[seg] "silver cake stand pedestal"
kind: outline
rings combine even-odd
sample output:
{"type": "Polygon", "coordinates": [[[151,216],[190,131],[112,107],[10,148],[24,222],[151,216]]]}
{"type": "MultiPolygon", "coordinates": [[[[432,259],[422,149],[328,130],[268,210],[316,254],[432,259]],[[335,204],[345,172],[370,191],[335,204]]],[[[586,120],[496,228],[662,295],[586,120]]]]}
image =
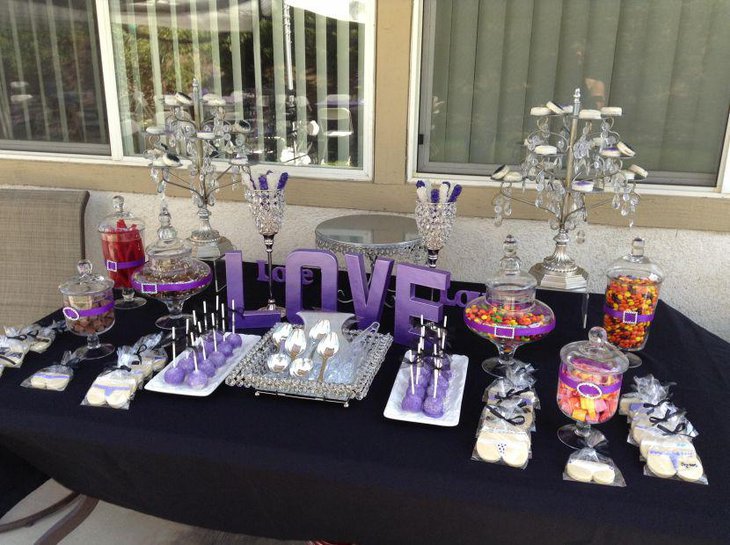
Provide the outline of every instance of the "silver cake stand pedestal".
{"type": "Polygon", "coordinates": [[[330,250],[342,256],[347,253],[361,254],[366,258],[371,270],[378,257],[389,258],[399,262],[424,263],[424,253],[415,220],[409,217],[379,214],[365,214],[342,216],[321,222],[315,229],[316,244],[318,248],[330,250]]]}

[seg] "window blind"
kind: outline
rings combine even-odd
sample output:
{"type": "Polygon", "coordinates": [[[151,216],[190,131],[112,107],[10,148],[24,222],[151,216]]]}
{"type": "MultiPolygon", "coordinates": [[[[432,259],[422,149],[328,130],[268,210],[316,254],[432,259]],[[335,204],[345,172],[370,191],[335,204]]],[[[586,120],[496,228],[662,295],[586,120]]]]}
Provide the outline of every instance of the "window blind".
{"type": "Polygon", "coordinates": [[[730,0],[481,0],[467,3],[456,0],[426,0],[424,7],[421,125],[425,145],[419,151],[419,171],[489,174],[493,164],[519,163],[523,155],[522,140],[535,126],[529,115],[529,107],[553,100],[570,104],[574,88],[581,88],[585,106],[622,105],[625,115],[616,122],[617,131],[636,149],[638,162],[653,173],[652,178],[714,186],[722,148],[730,96],[730,0]]]}

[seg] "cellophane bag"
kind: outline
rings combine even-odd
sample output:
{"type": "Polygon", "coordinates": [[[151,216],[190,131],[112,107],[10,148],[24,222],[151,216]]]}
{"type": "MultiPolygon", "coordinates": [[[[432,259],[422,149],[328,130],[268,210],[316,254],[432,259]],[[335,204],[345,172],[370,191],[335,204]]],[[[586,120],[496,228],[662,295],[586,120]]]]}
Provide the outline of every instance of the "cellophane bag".
{"type": "Polygon", "coordinates": [[[625,487],[626,483],[620,470],[609,456],[599,452],[596,448],[586,447],[573,452],[570,456],[566,464],[563,474],[564,480],[596,484],[607,486],[625,487]]]}
{"type": "Polygon", "coordinates": [[[81,404],[86,406],[105,407],[128,410],[140,383],[139,375],[134,373],[131,368],[132,361],[137,361],[137,357],[131,351],[131,347],[121,347],[127,350],[118,349],[117,366],[103,371],[96,378],[87,392],[81,404]]]}
{"type": "Polygon", "coordinates": [[[66,351],[63,355],[60,362],[44,368],[34,373],[25,379],[21,384],[22,387],[37,389],[56,391],[64,391],[74,375],[74,368],[81,360],[76,352],[66,351]]]}
{"type": "Polygon", "coordinates": [[[526,423],[523,408],[517,403],[509,403],[511,404],[494,406],[486,405],[480,422],[475,445],[472,455],[472,460],[498,464],[521,469],[526,467],[531,456],[531,440],[530,433],[521,427],[526,423]]]}

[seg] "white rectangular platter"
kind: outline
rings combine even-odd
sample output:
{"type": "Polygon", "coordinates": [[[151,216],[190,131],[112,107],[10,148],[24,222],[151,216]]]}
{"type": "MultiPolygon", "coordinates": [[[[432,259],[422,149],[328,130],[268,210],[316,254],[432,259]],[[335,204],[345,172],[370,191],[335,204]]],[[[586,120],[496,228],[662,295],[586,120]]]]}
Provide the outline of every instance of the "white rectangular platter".
{"type": "Polygon", "coordinates": [[[410,383],[409,364],[401,365],[395,381],[383,415],[389,419],[447,427],[453,427],[458,425],[459,421],[469,359],[463,355],[454,354],[451,361],[452,377],[444,403],[444,415],[440,418],[432,418],[421,412],[417,413],[405,411],[400,408],[402,400],[410,383]]]}
{"type": "Polygon", "coordinates": [[[209,396],[225,379],[228,375],[238,364],[248,351],[260,340],[260,336],[254,335],[238,334],[241,338],[242,344],[232,355],[224,365],[218,369],[215,375],[211,377],[207,385],[201,389],[193,389],[185,384],[177,385],[173,385],[169,384],[164,381],[164,374],[166,370],[176,364],[183,354],[178,355],[176,359],[168,364],[165,368],[155,375],[143,388],[146,390],[163,393],[201,397],[209,396]]]}

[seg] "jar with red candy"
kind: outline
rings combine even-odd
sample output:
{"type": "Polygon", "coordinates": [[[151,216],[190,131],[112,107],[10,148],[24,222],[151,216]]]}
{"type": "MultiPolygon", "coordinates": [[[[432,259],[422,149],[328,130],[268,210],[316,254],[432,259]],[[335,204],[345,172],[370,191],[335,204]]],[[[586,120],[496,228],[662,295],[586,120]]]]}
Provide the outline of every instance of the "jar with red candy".
{"type": "Polygon", "coordinates": [[[537,285],[537,280],[522,268],[522,263],[517,254],[517,241],[512,235],[508,235],[503,243],[504,252],[497,273],[486,282],[487,290],[486,294],[468,303],[465,309],[464,320],[468,328],[478,335],[487,339],[497,347],[499,355],[485,360],[482,364],[482,369],[495,376],[503,376],[506,370],[522,363],[514,358],[514,354],[518,347],[524,344],[540,340],[555,328],[555,318],[551,309],[545,304],[535,298],[537,285]]]}
{"type": "Polygon", "coordinates": [[[115,309],[131,309],[140,307],[146,303],[145,299],[135,296],[135,292],[132,286],[132,275],[145,264],[145,254],[143,238],[145,225],[142,220],[134,216],[124,208],[124,197],[115,195],[112,200],[114,211],[103,219],[97,228],[101,236],[102,250],[106,269],[116,289],[120,289],[122,293],[122,299],[115,300],[115,309]]]}
{"type": "Polygon", "coordinates": [[[589,332],[588,341],[579,341],[567,344],[560,351],[561,362],[558,380],[557,402],[561,412],[576,422],[559,428],[558,435],[561,441],[572,448],[592,447],[605,440],[602,434],[590,426],[594,424],[600,424],[607,421],[615,415],[618,406],[623,374],[628,368],[628,358],[608,342],[606,331],[600,327],[593,327],[589,332]]]}
{"type": "Polygon", "coordinates": [[[631,367],[638,367],[642,361],[634,352],[644,348],[654,316],[664,275],[661,269],[644,255],[644,239],[636,238],[632,242],[631,253],[613,262],[607,271],[607,285],[604,306],[604,326],[610,342],[626,353],[631,367]]]}

